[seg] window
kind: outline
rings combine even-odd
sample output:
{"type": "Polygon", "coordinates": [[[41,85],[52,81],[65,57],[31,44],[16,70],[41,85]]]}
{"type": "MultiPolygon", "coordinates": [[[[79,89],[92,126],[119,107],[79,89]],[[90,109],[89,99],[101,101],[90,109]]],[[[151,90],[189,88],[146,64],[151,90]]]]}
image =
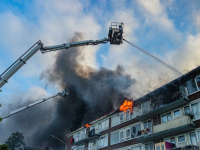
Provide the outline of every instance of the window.
{"type": "Polygon", "coordinates": [[[98,143],[98,147],[100,148],[108,146],[108,135],[100,137],[98,143]]]}
{"type": "Polygon", "coordinates": [[[138,147],[132,147],[131,150],[141,150],[141,146],[136,146],[138,147]]]}
{"type": "Polygon", "coordinates": [[[198,101],[197,103],[191,104],[192,111],[194,115],[194,119],[199,119],[200,117],[200,110],[198,105],[198,101]]]}
{"type": "Polygon", "coordinates": [[[91,141],[88,143],[88,150],[92,150],[97,149],[97,141],[95,140],[91,141]]]}
{"type": "Polygon", "coordinates": [[[171,113],[167,113],[169,114],[166,114],[162,116],[161,115],[161,119],[162,123],[165,123],[172,120],[171,113]]]}
{"type": "Polygon", "coordinates": [[[185,106],[187,107],[184,107],[184,113],[186,114],[190,114],[191,113],[190,110],[189,106],[185,106]]]}
{"type": "Polygon", "coordinates": [[[119,114],[120,118],[120,123],[123,123],[124,121],[124,112],[123,112],[119,114]]]}
{"type": "Polygon", "coordinates": [[[141,136],[141,124],[138,124],[131,127],[131,138],[135,138],[139,136],[141,136]]]}
{"type": "Polygon", "coordinates": [[[105,120],[100,123],[99,124],[99,132],[103,131],[104,130],[108,129],[109,125],[109,119],[105,120]]]}
{"type": "Polygon", "coordinates": [[[197,135],[200,143],[200,131],[197,131],[197,135]]]}
{"type": "Polygon", "coordinates": [[[173,147],[176,147],[176,143],[175,138],[174,136],[173,138],[165,139],[165,141],[170,143],[175,144],[171,146],[173,147]]]}
{"type": "Polygon", "coordinates": [[[187,87],[188,95],[189,95],[197,91],[197,87],[196,84],[195,79],[192,79],[188,81],[187,81],[186,85],[187,83],[187,87]]]}
{"type": "Polygon", "coordinates": [[[175,146],[176,148],[176,143],[175,138],[170,138],[170,143],[173,143],[175,146]]]}
{"type": "Polygon", "coordinates": [[[148,113],[151,109],[150,108],[151,104],[150,106],[150,100],[147,101],[142,103],[142,109],[143,113],[148,113]]]}
{"type": "Polygon", "coordinates": [[[174,117],[180,116],[181,114],[180,110],[176,110],[175,112],[174,110],[174,117]]]}
{"type": "Polygon", "coordinates": [[[111,133],[111,145],[118,143],[119,143],[119,131],[111,133]]]}
{"type": "Polygon", "coordinates": [[[145,134],[151,133],[152,131],[152,125],[151,120],[147,120],[149,121],[146,121],[143,123],[144,127],[144,129],[149,129],[149,131],[145,133],[144,131],[144,135],[145,134]]]}
{"type": "Polygon", "coordinates": [[[153,145],[153,143],[149,143],[145,144],[145,150],[154,150],[153,145]]]}
{"type": "Polygon", "coordinates": [[[190,141],[192,145],[197,145],[197,139],[194,131],[193,133],[191,133],[189,134],[190,138],[190,141]]]}
{"type": "Polygon", "coordinates": [[[125,117],[126,121],[130,119],[130,109],[125,112],[125,117]]]}
{"type": "Polygon", "coordinates": [[[185,136],[183,134],[182,136],[178,136],[178,141],[179,143],[184,142],[185,142],[185,136]]]}
{"type": "Polygon", "coordinates": [[[200,76],[199,74],[196,78],[197,89],[200,90],[200,76]]]}
{"type": "Polygon", "coordinates": [[[119,132],[119,139],[120,137],[119,141],[122,142],[124,141],[124,130],[123,130],[119,132]]]}
{"type": "Polygon", "coordinates": [[[111,127],[118,125],[120,123],[119,114],[112,116],[111,119],[111,127]]]}
{"type": "Polygon", "coordinates": [[[131,138],[131,131],[129,127],[127,130],[126,128],[126,140],[130,140],[131,138]]]}

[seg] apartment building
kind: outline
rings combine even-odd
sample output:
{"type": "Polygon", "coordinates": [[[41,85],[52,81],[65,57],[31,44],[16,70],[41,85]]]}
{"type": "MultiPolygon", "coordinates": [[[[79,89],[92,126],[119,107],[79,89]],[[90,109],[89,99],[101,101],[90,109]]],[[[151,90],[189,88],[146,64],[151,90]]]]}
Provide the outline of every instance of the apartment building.
{"type": "Polygon", "coordinates": [[[200,140],[200,67],[199,67],[159,88],[133,101],[132,112],[130,108],[125,111],[118,111],[112,112],[92,122],[86,127],[82,127],[66,135],[67,150],[154,150],[166,150],[167,145],[170,143],[171,148],[185,147],[187,145],[194,145],[199,146],[200,140]]]}

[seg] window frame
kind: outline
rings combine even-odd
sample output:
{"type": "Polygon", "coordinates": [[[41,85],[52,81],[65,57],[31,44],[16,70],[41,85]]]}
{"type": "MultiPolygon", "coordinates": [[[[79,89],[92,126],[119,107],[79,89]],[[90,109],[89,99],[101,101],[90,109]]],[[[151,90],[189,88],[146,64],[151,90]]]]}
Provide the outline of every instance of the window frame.
{"type": "Polygon", "coordinates": [[[199,73],[198,75],[197,75],[193,78],[187,81],[187,82],[193,79],[194,79],[196,87],[197,90],[194,92],[189,94],[188,91],[187,85],[186,88],[186,92],[188,96],[196,93],[200,91],[198,87],[197,80],[196,82],[196,77],[200,75],[199,73]]]}
{"type": "Polygon", "coordinates": [[[154,144],[155,144],[152,140],[151,142],[145,143],[144,144],[144,150],[145,150],[145,145],[147,145],[148,143],[148,149],[150,150],[150,148],[149,144],[151,144],[153,145],[153,150],[154,150],[154,144]]]}
{"type": "Polygon", "coordinates": [[[167,115],[170,114],[171,116],[171,120],[170,121],[174,120],[173,119],[172,111],[165,113],[161,115],[160,114],[161,124],[169,122],[168,119],[167,115]],[[162,122],[162,116],[164,116],[165,114],[167,118],[167,122],[162,122]]]}
{"type": "Polygon", "coordinates": [[[187,138],[185,134],[181,134],[183,135],[178,135],[177,138],[177,143],[182,143],[187,142],[186,138],[187,138]],[[178,141],[178,138],[182,136],[184,136],[184,138],[185,140],[181,142],[178,141]]]}
{"type": "Polygon", "coordinates": [[[197,137],[198,139],[197,132],[195,131],[191,132],[188,133],[190,144],[192,144],[190,136],[190,134],[195,133],[195,134],[197,145],[198,147],[198,141],[197,137]]]}
{"type": "MultiPolygon", "coordinates": [[[[153,132],[153,126],[152,119],[148,119],[148,120],[142,122],[143,126],[142,124],[141,130],[142,128],[144,131],[145,127],[144,129],[144,123],[147,122],[147,128],[149,128],[149,124],[148,123],[150,120],[151,124],[151,133],[148,132],[146,135],[152,134],[153,132]]],[[[143,132],[143,134],[144,134],[144,133],[143,132]]]]}
{"type": "Polygon", "coordinates": [[[131,140],[131,131],[131,127],[129,127],[125,129],[125,141],[131,140]],[[126,131],[129,130],[130,130],[130,132],[129,139],[127,139],[127,135],[126,131]]]}
{"type": "Polygon", "coordinates": [[[182,116],[182,113],[180,108],[173,111],[173,119],[172,120],[178,117],[182,116]],[[180,115],[176,116],[174,116],[174,113],[179,110],[180,111],[180,115]]]}
{"type": "Polygon", "coordinates": [[[125,138],[125,129],[121,129],[123,130],[119,130],[119,143],[126,141],[125,138]],[[123,141],[121,141],[120,133],[123,132],[123,139],[122,137],[123,141]]]}
{"type": "Polygon", "coordinates": [[[99,148],[103,148],[108,146],[108,134],[104,134],[106,135],[103,135],[99,137],[97,147],[99,148]],[[100,146],[99,143],[100,139],[103,139],[103,146],[100,146]],[[105,139],[107,136],[107,145],[105,147],[105,144],[104,141],[105,143],[104,139],[105,141],[104,137],[105,139]]]}

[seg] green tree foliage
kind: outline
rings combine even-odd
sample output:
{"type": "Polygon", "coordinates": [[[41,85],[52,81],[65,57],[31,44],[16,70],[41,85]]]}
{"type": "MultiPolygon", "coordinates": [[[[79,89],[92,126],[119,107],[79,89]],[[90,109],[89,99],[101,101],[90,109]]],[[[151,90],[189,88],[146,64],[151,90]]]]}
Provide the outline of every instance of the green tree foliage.
{"type": "Polygon", "coordinates": [[[12,133],[12,134],[5,143],[9,146],[10,150],[14,150],[23,146],[26,145],[23,140],[24,140],[24,137],[22,133],[16,132],[14,133],[12,133]]]}
{"type": "Polygon", "coordinates": [[[3,144],[4,145],[0,145],[0,150],[9,150],[9,147],[7,145],[3,144]]]}

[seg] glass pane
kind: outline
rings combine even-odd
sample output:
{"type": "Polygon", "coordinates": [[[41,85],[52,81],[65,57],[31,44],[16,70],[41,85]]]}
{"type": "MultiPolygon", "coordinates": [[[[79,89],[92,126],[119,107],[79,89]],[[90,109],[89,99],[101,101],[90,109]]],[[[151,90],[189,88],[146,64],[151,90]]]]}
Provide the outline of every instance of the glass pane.
{"type": "Polygon", "coordinates": [[[189,114],[190,113],[190,109],[188,105],[187,107],[184,107],[184,110],[185,114],[189,114]]]}
{"type": "Polygon", "coordinates": [[[117,132],[111,133],[111,145],[114,144],[119,143],[119,131],[117,132]]]}
{"type": "Polygon", "coordinates": [[[124,113],[121,113],[120,116],[120,122],[123,122],[124,118],[124,113]]]}
{"type": "Polygon", "coordinates": [[[116,116],[112,116],[111,119],[111,127],[115,126],[119,124],[119,115],[114,115],[116,116]]]}
{"type": "Polygon", "coordinates": [[[149,143],[149,149],[152,150],[153,150],[153,143],[149,143]]]}
{"type": "Polygon", "coordinates": [[[149,122],[148,120],[148,124],[149,132],[147,133],[151,133],[152,131],[152,124],[151,119],[149,122]]]}
{"type": "Polygon", "coordinates": [[[141,135],[138,135],[139,131],[141,132],[141,124],[137,124],[139,125],[135,125],[137,136],[139,136],[141,135]]]}
{"type": "Polygon", "coordinates": [[[147,120],[145,123],[144,121],[144,128],[145,130],[148,126],[147,120]]]}
{"type": "Polygon", "coordinates": [[[176,110],[178,111],[174,111],[174,117],[179,116],[180,116],[180,110],[176,110]]]}
{"type": "Polygon", "coordinates": [[[161,144],[161,149],[164,150],[164,144],[161,144]]]}
{"type": "Polygon", "coordinates": [[[107,137],[106,135],[105,140],[104,146],[108,146],[108,135],[107,137]]]}
{"type": "Polygon", "coordinates": [[[197,86],[198,86],[198,90],[200,90],[200,76],[199,74],[196,78],[197,86]]]}
{"type": "Polygon", "coordinates": [[[163,141],[170,142],[170,139],[166,139],[163,141]]]}
{"type": "Polygon", "coordinates": [[[129,119],[130,117],[130,110],[126,111],[126,119],[129,119]]]}
{"type": "Polygon", "coordinates": [[[193,78],[191,81],[190,79],[187,83],[187,90],[189,95],[197,91],[196,83],[195,82],[193,78]]]}
{"type": "Polygon", "coordinates": [[[167,118],[166,115],[164,115],[160,118],[162,119],[162,123],[163,123],[167,122],[167,118]]]}
{"type": "Polygon", "coordinates": [[[175,148],[176,147],[176,143],[175,138],[170,138],[170,143],[171,143],[175,144],[175,148]]]}
{"type": "Polygon", "coordinates": [[[200,110],[198,106],[198,103],[193,104],[191,105],[193,114],[194,114],[194,119],[196,119],[200,118],[200,110]]]}
{"type": "Polygon", "coordinates": [[[171,113],[167,114],[167,120],[170,121],[172,120],[171,113]]]}
{"type": "Polygon", "coordinates": [[[127,129],[126,132],[126,140],[129,140],[130,138],[130,129],[127,129]]]}
{"type": "Polygon", "coordinates": [[[106,124],[105,128],[108,128],[109,126],[109,119],[106,120],[106,124]]]}
{"type": "Polygon", "coordinates": [[[149,145],[147,144],[145,144],[145,150],[149,150],[149,145]]]}
{"type": "Polygon", "coordinates": [[[190,140],[192,145],[197,145],[197,141],[195,133],[191,133],[189,134],[190,136],[190,140]]]}
{"type": "Polygon", "coordinates": [[[104,120],[101,124],[102,126],[102,130],[105,129],[105,122],[104,120]]]}
{"type": "Polygon", "coordinates": [[[124,131],[120,131],[120,139],[123,139],[124,137],[124,131]]]}
{"type": "Polygon", "coordinates": [[[184,142],[185,140],[185,136],[183,135],[184,136],[179,136],[178,138],[178,142],[184,142]]]}
{"type": "Polygon", "coordinates": [[[160,145],[157,145],[156,148],[156,150],[160,150],[160,145]]]}
{"type": "Polygon", "coordinates": [[[132,147],[131,150],[141,150],[141,146],[136,146],[138,147],[132,147]]]}
{"type": "Polygon", "coordinates": [[[197,131],[198,139],[199,137],[199,143],[200,141],[200,131],[197,131]]]}

